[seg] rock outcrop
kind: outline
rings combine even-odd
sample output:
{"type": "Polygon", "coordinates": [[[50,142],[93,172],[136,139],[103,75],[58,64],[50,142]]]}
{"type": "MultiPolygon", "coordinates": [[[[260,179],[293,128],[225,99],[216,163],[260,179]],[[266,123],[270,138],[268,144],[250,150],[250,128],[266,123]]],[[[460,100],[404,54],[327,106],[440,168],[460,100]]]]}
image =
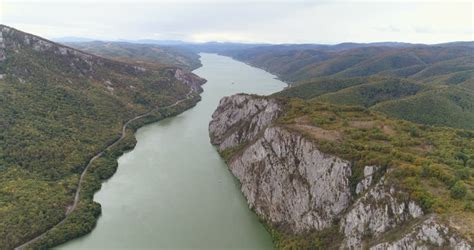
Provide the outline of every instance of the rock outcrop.
{"type": "Polygon", "coordinates": [[[384,169],[378,166],[364,166],[362,179],[355,182],[352,171],[353,163],[337,156],[324,153],[319,150],[317,144],[303,135],[275,122],[284,110],[284,104],[274,99],[241,94],[223,98],[213,115],[209,127],[211,142],[222,152],[232,150],[232,155],[227,159],[230,171],[237,177],[241,184],[241,189],[250,207],[270,226],[286,233],[297,235],[321,230],[335,226],[341,235],[341,241],[333,243],[341,248],[359,249],[371,247],[375,249],[413,249],[419,246],[435,246],[459,249],[470,248],[469,243],[446,225],[433,221],[432,217],[424,214],[420,206],[410,199],[408,195],[386,180],[381,172],[376,179],[375,173],[384,169]],[[391,242],[384,240],[394,230],[402,231],[398,240],[391,242]],[[420,223],[412,230],[406,229],[406,225],[415,222],[420,223]]]}
{"type": "Polygon", "coordinates": [[[184,83],[189,87],[190,87],[192,91],[197,93],[201,93],[203,90],[201,86],[202,85],[206,82],[206,80],[188,71],[178,68],[175,69],[174,77],[178,80],[184,83]]]}
{"type": "Polygon", "coordinates": [[[4,51],[5,45],[3,39],[3,32],[0,32],[0,62],[1,62],[6,59],[5,53],[5,49],[4,51]]]}
{"type": "Polygon", "coordinates": [[[343,245],[352,248],[356,248],[362,245],[365,237],[377,238],[389,230],[401,225],[410,220],[418,218],[423,215],[422,209],[407,197],[407,195],[386,183],[383,177],[376,185],[368,190],[362,197],[358,198],[348,211],[344,215],[341,220],[340,228],[344,235],[343,245]]]}
{"type": "Polygon", "coordinates": [[[320,230],[331,226],[333,221],[351,203],[351,197],[349,185],[349,178],[351,174],[350,163],[339,158],[322,153],[310,142],[299,135],[295,135],[279,127],[271,127],[264,130],[264,135],[246,148],[239,157],[235,158],[229,162],[229,167],[232,172],[240,181],[242,185],[242,191],[247,199],[250,206],[265,220],[298,233],[313,229],[320,230]]]}
{"type": "Polygon", "coordinates": [[[404,249],[431,249],[435,248],[444,249],[451,249],[468,250],[473,248],[471,244],[457,235],[453,230],[439,222],[437,220],[436,216],[431,216],[417,225],[412,230],[395,241],[381,243],[371,247],[370,250],[383,250],[387,249],[391,250],[404,249]]]}
{"type": "Polygon", "coordinates": [[[255,138],[259,133],[275,119],[280,115],[281,109],[276,100],[272,99],[257,98],[247,95],[242,94],[222,98],[218,107],[214,113],[209,126],[211,139],[212,143],[219,146],[219,150],[224,150],[241,144],[255,138]]]}

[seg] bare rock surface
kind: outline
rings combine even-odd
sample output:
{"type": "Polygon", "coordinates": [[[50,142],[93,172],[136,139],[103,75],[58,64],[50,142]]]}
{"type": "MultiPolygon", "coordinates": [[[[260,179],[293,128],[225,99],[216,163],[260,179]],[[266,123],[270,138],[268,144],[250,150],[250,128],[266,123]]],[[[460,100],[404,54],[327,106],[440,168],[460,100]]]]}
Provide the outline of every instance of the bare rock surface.
{"type": "Polygon", "coordinates": [[[423,213],[420,207],[408,199],[405,194],[392,187],[385,182],[384,177],[378,183],[354,203],[352,207],[346,213],[342,218],[340,228],[344,235],[344,240],[343,245],[350,248],[354,248],[362,245],[363,238],[367,236],[378,237],[387,231],[400,225],[410,220],[420,217],[423,213]]]}
{"type": "Polygon", "coordinates": [[[349,179],[351,172],[350,163],[339,158],[322,153],[313,144],[302,137],[291,133],[279,127],[271,127],[266,129],[263,136],[243,151],[240,157],[236,157],[229,163],[229,167],[233,174],[241,181],[242,191],[247,199],[250,207],[254,209],[260,216],[274,224],[282,225],[294,232],[302,232],[306,230],[316,229],[320,230],[331,226],[333,221],[351,202],[349,179]]]}
{"type": "Polygon", "coordinates": [[[410,199],[408,195],[391,183],[382,175],[377,180],[374,174],[382,168],[378,166],[364,166],[362,179],[355,183],[352,177],[352,163],[337,156],[321,152],[314,141],[292,130],[291,131],[275,122],[282,113],[284,106],[275,99],[240,94],[223,98],[213,115],[209,127],[211,142],[222,152],[229,149],[235,150],[228,159],[229,169],[241,184],[241,190],[248,202],[249,206],[268,224],[274,228],[297,235],[337,226],[342,240],[333,244],[343,249],[428,249],[432,246],[450,249],[472,249],[471,243],[462,238],[454,229],[436,220],[430,215],[425,215],[420,206],[410,199]],[[397,240],[388,242],[384,239],[397,229],[400,236],[397,240]],[[405,230],[406,226],[415,221],[419,223],[411,230],[405,230]]]}
{"type": "Polygon", "coordinates": [[[395,241],[381,243],[371,247],[370,250],[382,250],[387,249],[391,250],[402,249],[430,249],[434,248],[467,250],[472,249],[472,246],[465,240],[460,237],[450,228],[444,225],[437,220],[436,216],[431,216],[417,225],[412,230],[395,241]]]}
{"type": "Polygon", "coordinates": [[[229,97],[222,98],[218,107],[212,116],[212,119],[209,126],[211,142],[219,147],[219,150],[224,150],[238,145],[252,139],[275,119],[280,115],[281,109],[280,105],[274,99],[255,98],[251,96],[243,94],[240,94],[229,97]]]}

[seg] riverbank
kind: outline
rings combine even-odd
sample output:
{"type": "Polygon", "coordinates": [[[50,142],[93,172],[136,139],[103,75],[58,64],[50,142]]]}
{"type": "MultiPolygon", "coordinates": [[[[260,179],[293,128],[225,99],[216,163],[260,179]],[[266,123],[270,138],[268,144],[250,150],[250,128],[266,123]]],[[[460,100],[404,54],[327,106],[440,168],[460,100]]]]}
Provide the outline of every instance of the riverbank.
{"type": "Polygon", "coordinates": [[[58,247],[60,249],[146,248],[161,249],[274,249],[270,235],[248,207],[247,202],[240,192],[239,184],[228,170],[226,164],[209,142],[208,126],[212,113],[222,97],[241,92],[249,92],[259,94],[269,94],[282,89],[286,85],[262,70],[251,67],[227,57],[210,54],[202,54],[203,67],[198,69],[194,73],[209,80],[203,87],[202,100],[193,108],[176,116],[142,127],[136,132],[137,143],[133,150],[126,153],[118,160],[119,167],[113,177],[103,184],[101,189],[94,197],[95,201],[102,204],[102,214],[93,232],[58,247]]]}
{"type": "Polygon", "coordinates": [[[131,119],[124,123],[120,137],[116,139],[103,150],[91,158],[80,177],[76,191],[73,204],[69,206],[66,212],[65,218],[50,229],[40,235],[16,248],[16,249],[33,248],[33,249],[53,247],[75,238],[85,235],[93,230],[101,213],[101,205],[93,200],[93,196],[101,187],[102,182],[112,177],[118,168],[117,159],[127,151],[132,150],[136,144],[136,139],[134,135],[137,129],[143,126],[183,112],[195,106],[201,99],[198,92],[191,91],[186,98],[168,106],[155,109],[131,119]]]}

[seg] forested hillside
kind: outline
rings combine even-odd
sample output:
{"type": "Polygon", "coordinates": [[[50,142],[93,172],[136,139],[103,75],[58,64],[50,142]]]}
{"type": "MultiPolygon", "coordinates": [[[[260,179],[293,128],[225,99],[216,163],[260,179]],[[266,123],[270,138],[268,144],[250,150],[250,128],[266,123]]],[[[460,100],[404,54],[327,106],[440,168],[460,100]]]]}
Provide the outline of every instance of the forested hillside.
{"type": "Polygon", "coordinates": [[[343,44],[331,46],[324,46],[278,45],[236,50],[229,50],[222,53],[237,59],[265,69],[277,75],[282,79],[291,83],[317,77],[357,77],[378,75],[411,78],[425,82],[435,82],[436,78],[441,76],[458,78],[458,84],[471,78],[474,65],[473,50],[472,43],[455,43],[435,45],[377,43],[375,44],[354,44],[350,46],[343,44]]]}
{"type": "Polygon", "coordinates": [[[193,70],[201,66],[198,55],[189,49],[183,47],[146,44],[142,44],[122,42],[110,42],[95,41],[91,42],[82,42],[66,43],[67,45],[77,49],[97,55],[117,60],[123,60],[121,61],[140,63],[165,64],[172,65],[189,70],[193,70]]]}
{"type": "MultiPolygon", "coordinates": [[[[199,100],[198,92],[203,80],[193,74],[172,66],[161,66],[145,67],[102,58],[51,42],[0,24],[0,219],[0,249],[10,249],[20,245],[49,229],[63,219],[68,208],[72,204],[80,175],[91,158],[120,136],[124,122],[140,114],[175,103],[180,100],[188,100],[170,109],[159,110],[145,121],[138,121],[132,127],[144,122],[149,122],[183,110],[193,105],[199,100]]],[[[115,170],[115,159],[122,151],[134,145],[134,138],[129,134],[124,142],[102,155],[86,177],[79,206],[64,223],[35,247],[53,246],[91,230],[100,211],[100,205],[92,201],[92,193],[99,188],[102,180],[111,176],[115,170]]]]}
{"type": "Polygon", "coordinates": [[[264,69],[275,74],[293,86],[279,94],[287,96],[298,96],[305,99],[313,99],[337,104],[363,106],[383,112],[392,117],[408,120],[424,124],[474,129],[474,58],[473,41],[432,45],[388,43],[364,44],[343,44],[331,46],[313,45],[279,45],[227,51],[224,54],[264,69]]]}

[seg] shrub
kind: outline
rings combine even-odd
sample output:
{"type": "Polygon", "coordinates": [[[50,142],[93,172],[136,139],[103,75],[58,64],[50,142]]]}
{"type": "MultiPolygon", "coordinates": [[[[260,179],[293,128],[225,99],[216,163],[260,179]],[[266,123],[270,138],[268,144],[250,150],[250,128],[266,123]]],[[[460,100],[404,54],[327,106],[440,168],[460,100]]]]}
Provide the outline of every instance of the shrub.
{"type": "Polygon", "coordinates": [[[466,165],[468,166],[466,167],[474,168],[474,159],[472,159],[468,161],[466,165]]]}
{"type": "Polygon", "coordinates": [[[463,152],[458,152],[455,156],[455,158],[462,161],[464,166],[467,166],[468,161],[470,160],[470,157],[466,154],[463,152]]]}
{"type": "Polygon", "coordinates": [[[411,126],[413,127],[410,127],[409,132],[410,136],[415,137],[419,137],[420,135],[417,128],[415,126],[411,126]]]}
{"type": "Polygon", "coordinates": [[[451,196],[455,199],[461,199],[465,196],[467,192],[467,188],[463,181],[457,181],[451,188],[451,196]]]}
{"type": "Polygon", "coordinates": [[[471,177],[471,173],[470,169],[466,168],[462,168],[464,169],[460,169],[456,171],[456,175],[459,179],[463,180],[466,180],[470,178],[471,177]]]}

